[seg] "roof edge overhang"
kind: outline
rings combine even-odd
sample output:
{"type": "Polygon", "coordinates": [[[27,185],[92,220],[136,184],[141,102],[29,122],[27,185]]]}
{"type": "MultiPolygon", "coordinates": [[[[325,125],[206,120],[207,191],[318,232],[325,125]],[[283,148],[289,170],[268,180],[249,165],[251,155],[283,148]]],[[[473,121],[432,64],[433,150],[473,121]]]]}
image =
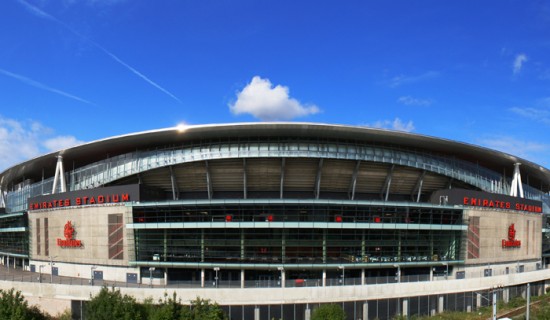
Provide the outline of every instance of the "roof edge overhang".
{"type": "MultiPolygon", "coordinates": [[[[229,137],[303,137],[327,139],[337,139],[421,149],[426,152],[464,159],[469,158],[473,159],[484,166],[490,166],[506,168],[512,167],[514,163],[521,163],[523,172],[550,185],[550,171],[544,167],[507,153],[475,145],[457,141],[414,133],[376,128],[335,124],[296,122],[251,122],[244,123],[185,125],[161,129],[139,132],[105,138],[49,153],[17,164],[0,173],[0,187],[4,187],[12,181],[22,181],[22,177],[41,176],[44,170],[50,170],[45,174],[53,174],[57,156],[62,155],[70,168],[72,163],[79,166],[88,163],[134,151],[152,148],[156,145],[178,145],[186,142],[213,139],[223,139],[229,137]]],[[[508,174],[512,173],[511,169],[508,174]]]]}

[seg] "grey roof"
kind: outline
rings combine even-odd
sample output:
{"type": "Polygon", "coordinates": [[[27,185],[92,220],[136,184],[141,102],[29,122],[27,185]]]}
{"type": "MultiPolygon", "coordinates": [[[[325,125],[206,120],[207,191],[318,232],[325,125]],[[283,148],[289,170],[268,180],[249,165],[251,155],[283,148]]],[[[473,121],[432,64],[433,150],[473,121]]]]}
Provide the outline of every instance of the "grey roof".
{"type": "Polygon", "coordinates": [[[102,139],[44,155],[18,164],[0,173],[0,184],[3,188],[12,183],[17,183],[27,178],[40,179],[43,173],[48,177],[54,174],[57,154],[63,156],[65,167],[69,170],[104,159],[133,151],[180,145],[186,142],[215,139],[266,137],[301,137],[334,140],[346,140],[418,150],[465,160],[475,163],[500,173],[504,171],[510,177],[514,163],[521,163],[522,176],[528,176],[530,184],[538,189],[547,190],[550,184],[550,170],[524,159],[502,152],[474,145],[451,140],[404,132],[365,127],[311,123],[295,123],[268,122],[266,123],[240,123],[184,126],[134,133],[102,139]]]}

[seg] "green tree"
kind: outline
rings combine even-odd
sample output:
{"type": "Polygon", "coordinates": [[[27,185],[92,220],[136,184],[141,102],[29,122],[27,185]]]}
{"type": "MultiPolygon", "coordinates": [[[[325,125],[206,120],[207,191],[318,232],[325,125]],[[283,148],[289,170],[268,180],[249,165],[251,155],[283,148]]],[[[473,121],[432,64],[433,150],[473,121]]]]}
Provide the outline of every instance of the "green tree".
{"type": "Polygon", "coordinates": [[[146,308],[148,310],[148,319],[153,320],[164,320],[183,319],[187,319],[189,314],[189,308],[181,304],[180,300],[178,300],[175,291],[170,298],[166,292],[163,300],[159,300],[159,305],[153,305],[146,302],[146,305],[149,304],[146,308]]]}
{"type": "Polygon", "coordinates": [[[91,320],[109,320],[113,319],[136,320],[142,319],[142,312],[143,308],[139,306],[133,297],[126,295],[122,295],[119,290],[110,289],[103,287],[100,292],[87,303],[85,309],[86,319],[91,320]]]}
{"type": "Polygon", "coordinates": [[[208,299],[202,299],[198,297],[195,300],[191,301],[191,307],[187,315],[184,314],[182,319],[189,320],[224,320],[228,319],[226,315],[221,308],[217,303],[213,303],[208,299]]]}
{"type": "Polygon", "coordinates": [[[344,311],[340,305],[336,304],[326,304],[321,306],[318,308],[314,309],[311,319],[314,320],[346,320],[346,315],[344,311]]]}
{"type": "Polygon", "coordinates": [[[13,288],[7,291],[0,289],[0,319],[23,320],[30,319],[35,320],[48,319],[49,317],[43,313],[35,306],[29,307],[27,302],[22,295],[20,291],[15,291],[13,288]]]}

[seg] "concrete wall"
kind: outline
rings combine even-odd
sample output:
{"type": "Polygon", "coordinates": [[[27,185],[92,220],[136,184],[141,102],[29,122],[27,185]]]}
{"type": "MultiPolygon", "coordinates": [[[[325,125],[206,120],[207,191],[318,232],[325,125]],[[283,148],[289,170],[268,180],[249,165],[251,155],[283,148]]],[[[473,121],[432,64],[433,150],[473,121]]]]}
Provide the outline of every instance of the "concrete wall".
{"type": "Polygon", "coordinates": [[[123,214],[123,226],[131,212],[130,208],[120,204],[118,205],[90,206],[59,208],[52,210],[33,211],[29,213],[30,247],[31,260],[40,260],[48,263],[52,256],[58,261],[95,265],[128,266],[127,241],[127,230],[123,227],[124,254],[122,260],[109,259],[108,233],[108,214],[123,214]],[[81,240],[82,247],[61,247],[57,245],[57,239],[64,239],[64,226],[70,220],[75,230],[74,239],[81,240]],[[40,240],[37,236],[37,219],[40,219],[40,240]],[[45,218],[48,218],[48,235],[46,239],[45,218]],[[45,251],[46,240],[49,247],[49,253],[45,251]],[[38,251],[38,241],[40,241],[40,255],[38,251]]]}
{"type": "MultiPolygon", "coordinates": [[[[153,301],[157,301],[163,297],[165,293],[171,294],[175,291],[184,303],[193,300],[198,296],[215,301],[221,305],[252,305],[298,303],[325,303],[347,301],[359,301],[432,295],[474,291],[479,292],[485,291],[497,286],[511,286],[534,282],[543,281],[550,278],[550,270],[543,270],[523,273],[482,278],[475,278],[469,279],[371,285],[325,287],[279,288],[257,288],[237,289],[191,288],[187,289],[171,288],[119,288],[122,294],[131,295],[142,301],[147,298],[153,298],[153,301]]],[[[89,300],[91,295],[97,294],[101,288],[97,286],[65,285],[45,283],[37,283],[0,281],[0,289],[8,289],[13,288],[22,291],[23,295],[32,301],[58,301],[64,305],[73,300],[89,300]]],[[[54,303],[39,304],[42,309],[52,314],[60,313],[54,303]]]]}
{"type": "Polygon", "coordinates": [[[542,249],[542,215],[538,214],[531,214],[514,211],[495,210],[485,209],[468,209],[464,211],[465,219],[470,220],[474,217],[479,217],[479,258],[475,259],[469,258],[467,252],[468,243],[462,244],[466,264],[488,264],[508,262],[515,262],[525,260],[540,260],[542,249]],[[502,240],[508,240],[508,230],[511,224],[514,224],[516,232],[516,239],[521,241],[521,246],[518,248],[502,248],[502,240]]]}

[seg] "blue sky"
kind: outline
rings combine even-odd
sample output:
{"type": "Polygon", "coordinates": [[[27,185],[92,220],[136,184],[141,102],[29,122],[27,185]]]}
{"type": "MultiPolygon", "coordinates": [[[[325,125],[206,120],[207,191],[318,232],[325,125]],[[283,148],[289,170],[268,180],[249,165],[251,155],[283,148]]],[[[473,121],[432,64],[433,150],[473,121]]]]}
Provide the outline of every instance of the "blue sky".
{"type": "Polygon", "coordinates": [[[372,126],[452,139],[496,149],[522,157],[550,168],[550,4],[546,1],[295,1],[73,0],[5,0],[0,3],[0,170],[33,157],[80,143],[128,133],[175,126],[182,123],[195,124],[282,120],[372,126]]]}

